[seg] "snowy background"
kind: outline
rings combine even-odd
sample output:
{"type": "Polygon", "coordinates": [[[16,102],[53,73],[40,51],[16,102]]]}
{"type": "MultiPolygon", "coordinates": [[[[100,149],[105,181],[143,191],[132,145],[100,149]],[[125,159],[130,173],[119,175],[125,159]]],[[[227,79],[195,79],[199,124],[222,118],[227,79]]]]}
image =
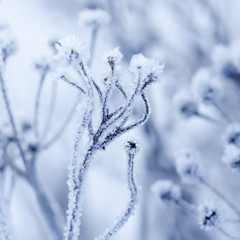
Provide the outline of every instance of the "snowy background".
{"type": "MultiPolygon", "coordinates": [[[[35,99],[39,85],[40,75],[34,64],[42,59],[52,59],[56,53],[52,46],[62,37],[74,34],[83,42],[90,47],[91,39],[91,27],[78,23],[78,13],[87,9],[101,8],[110,15],[111,21],[99,29],[96,40],[91,68],[92,75],[100,82],[105,70],[102,56],[105,51],[118,47],[123,55],[122,66],[126,83],[126,90],[130,91],[129,82],[133,79],[127,71],[132,55],[142,53],[147,57],[152,58],[165,65],[164,73],[160,82],[149,87],[146,92],[151,105],[151,116],[146,124],[129,133],[139,140],[141,149],[136,156],[136,179],[141,188],[139,201],[134,214],[123,228],[112,238],[138,240],[239,239],[240,205],[239,175],[240,163],[239,91],[240,83],[240,33],[239,29],[240,15],[240,2],[236,0],[185,0],[181,1],[173,0],[94,0],[34,0],[1,0],[0,5],[0,25],[8,25],[16,41],[17,51],[7,62],[5,76],[9,98],[17,122],[33,120],[35,99]],[[220,221],[207,232],[199,223],[199,217],[176,204],[169,204],[161,201],[160,190],[152,191],[151,187],[157,180],[168,179],[180,187],[183,201],[197,207],[210,201],[220,214],[220,221]],[[181,149],[194,149],[200,153],[201,177],[204,182],[198,180],[185,182],[176,164],[181,149]],[[229,207],[229,201],[234,205],[235,211],[229,207]],[[217,190],[220,196],[209,185],[217,190]],[[193,108],[189,109],[189,102],[193,108]]],[[[121,136],[104,150],[97,153],[91,166],[86,182],[80,239],[91,239],[102,234],[124,207],[128,198],[128,192],[126,180],[126,168],[127,158],[124,149],[124,140],[127,136],[121,136]]],[[[38,204],[32,187],[9,167],[1,172],[1,199],[5,195],[11,195],[7,201],[14,239],[23,240],[53,239],[48,225],[38,204]]],[[[65,222],[68,199],[68,188],[66,183],[78,118],[77,110],[63,134],[48,150],[40,153],[36,165],[37,172],[41,185],[49,191],[59,205],[65,222]]],[[[40,127],[43,128],[51,102],[52,90],[57,83],[56,105],[49,131],[49,137],[61,126],[76,100],[77,91],[58,79],[54,70],[48,76],[42,92],[40,112],[40,127]]],[[[0,103],[0,112],[1,132],[10,131],[6,125],[8,118],[2,97],[0,103]]],[[[138,102],[133,110],[133,116],[137,117],[142,114],[141,106],[138,102]]],[[[119,99],[112,98],[113,103],[119,99]]]]}

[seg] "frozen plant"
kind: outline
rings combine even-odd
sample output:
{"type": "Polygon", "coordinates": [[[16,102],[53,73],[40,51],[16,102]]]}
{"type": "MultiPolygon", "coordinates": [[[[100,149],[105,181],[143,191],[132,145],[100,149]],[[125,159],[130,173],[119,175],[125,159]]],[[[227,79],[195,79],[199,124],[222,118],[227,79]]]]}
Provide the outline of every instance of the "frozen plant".
{"type": "Polygon", "coordinates": [[[64,235],[66,240],[74,240],[79,239],[83,198],[83,189],[87,175],[88,170],[95,155],[99,150],[106,149],[107,145],[123,134],[143,124],[147,121],[149,114],[149,104],[144,91],[149,84],[159,81],[164,67],[153,60],[145,58],[141,55],[133,56],[130,65],[130,70],[134,72],[135,77],[134,86],[131,94],[129,96],[121,85],[121,75],[119,74],[121,54],[118,49],[108,52],[109,57],[105,54],[107,73],[103,80],[105,89],[101,89],[93,78],[91,73],[86,64],[88,52],[81,48],[82,45],[74,35],[65,39],[58,41],[61,43],[67,42],[68,44],[60,44],[58,48],[58,53],[55,59],[59,60],[59,65],[67,63],[76,71],[83,83],[83,96],[84,102],[82,107],[80,124],[77,128],[76,137],[74,144],[73,154],[69,168],[69,176],[68,180],[69,192],[69,198],[67,216],[67,224],[64,235]],[[138,97],[142,99],[145,110],[142,118],[132,123],[128,123],[131,115],[131,111],[138,97]],[[123,104],[110,112],[111,97],[113,89],[119,90],[123,97],[123,104]],[[98,119],[93,118],[96,105],[100,103],[101,112],[98,119]],[[85,147],[80,148],[82,137],[86,135],[89,137],[85,147]]]}

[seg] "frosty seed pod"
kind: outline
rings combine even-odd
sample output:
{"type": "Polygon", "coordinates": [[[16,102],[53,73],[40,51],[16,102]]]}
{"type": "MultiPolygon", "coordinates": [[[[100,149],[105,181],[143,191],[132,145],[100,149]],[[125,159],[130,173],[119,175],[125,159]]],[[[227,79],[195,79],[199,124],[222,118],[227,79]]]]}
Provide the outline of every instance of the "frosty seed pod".
{"type": "Polygon", "coordinates": [[[139,152],[140,148],[139,145],[140,145],[138,141],[136,139],[130,138],[126,140],[125,146],[125,150],[127,154],[134,155],[138,152],[139,152]]]}
{"type": "Polygon", "coordinates": [[[206,203],[201,205],[200,205],[198,209],[199,213],[199,223],[201,228],[205,230],[210,230],[214,228],[214,227],[218,227],[220,222],[221,222],[221,217],[219,209],[217,207],[210,203],[206,203]]]}

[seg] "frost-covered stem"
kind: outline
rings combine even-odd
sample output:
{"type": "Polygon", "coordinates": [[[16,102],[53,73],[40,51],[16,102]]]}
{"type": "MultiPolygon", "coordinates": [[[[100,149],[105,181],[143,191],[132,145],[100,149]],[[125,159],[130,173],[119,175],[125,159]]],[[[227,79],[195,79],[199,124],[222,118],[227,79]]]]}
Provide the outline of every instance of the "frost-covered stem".
{"type": "Polygon", "coordinates": [[[144,102],[145,109],[144,114],[142,118],[143,119],[141,119],[135,123],[125,127],[126,128],[123,128],[119,127],[116,131],[108,135],[101,144],[100,147],[102,147],[109,143],[109,142],[114,140],[117,137],[141,125],[142,124],[144,124],[148,119],[150,114],[150,110],[149,106],[148,101],[144,93],[142,93],[141,96],[144,102]]]}
{"type": "Polygon", "coordinates": [[[46,193],[41,186],[37,178],[35,171],[32,171],[29,175],[28,180],[30,184],[34,190],[38,203],[47,222],[50,230],[51,230],[56,240],[62,239],[63,234],[62,233],[62,227],[60,223],[59,214],[57,214],[55,210],[54,205],[50,200],[50,196],[49,198],[46,193]]]}
{"type": "Polygon", "coordinates": [[[66,118],[60,127],[52,137],[45,143],[41,146],[40,150],[45,150],[52,146],[62,135],[65,131],[65,130],[68,126],[68,124],[71,120],[73,116],[74,115],[76,110],[76,106],[79,101],[79,96],[78,96],[72,107],[69,112],[66,118]]]}
{"type": "Polygon", "coordinates": [[[200,177],[199,179],[201,183],[205,185],[207,187],[215,194],[227,204],[233,211],[235,213],[239,216],[240,216],[240,211],[237,207],[236,205],[235,205],[231,202],[219,191],[205,180],[204,178],[200,177]]]}
{"type": "Polygon", "coordinates": [[[112,115],[111,113],[111,118],[110,118],[103,122],[101,126],[99,128],[97,132],[94,137],[94,140],[100,139],[99,138],[107,128],[108,128],[118,120],[128,111],[132,104],[135,98],[138,94],[140,89],[140,75],[138,79],[137,85],[131,97],[127,102],[124,107],[122,106],[117,109],[112,115]],[[114,117],[114,116],[116,117],[112,119],[113,116],[114,117]]]}
{"type": "Polygon", "coordinates": [[[235,237],[231,235],[222,228],[220,227],[216,227],[221,233],[230,239],[239,240],[240,238],[240,237],[235,237]]]}
{"type": "Polygon", "coordinates": [[[128,188],[130,192],[130,199],[127,205],[127,206],[121,215],[116,219],[111,227],[105,231],[105,233],[101,236],[94,239],[96,240],[106,240],[110,239],[122,228],[123,228],[126,223],[135,210],[135,207],[137,203],[138,197],[138,191],[134,177],[134,154],[128,153],[128,174],[127,172],[128,180],[128,188]]]}
{"type": "Polygon", "coordinates": [[[89,75],[87,71],[87,70],[82,62],[80,63],[80,67],[84,76],[86,77],[90,84],[91,83],[93,85],[98,94],[100,102],[102,103],[103,99],[103,95],[101,90],[96,83],[92,77],[90,76],[89,75]]]}
{"type": "Polygon", "coordinates": [[[27,176],[30,180],[36,195],[39,203],[42,209],[47,221],[48,221],[52,230],[57,235],[55,236],[60,237],[62,236],[61,232],[61,228],[55,223],[56,219],[54,219],[52,213],[53,211],[50,205],[49,201],[44,193],[40,187],[40,186],[33,175],[29,165],[26,158],[25,153],[21,145],[18,135],[15,122],[13,116],[8,99],[7,92],[6,93],[5,83],[3,79],[2,74],[0,74],[0,77],[1,89],[6,107],[14,135],[16,144],[17,144],[20,154],[21,157],[26,168],[26,174],[27,176]]]}
{"type": "Polygon", "coordinates": [[[109,121],[110,122],[106,125],[108,126],[112,125],[117,120],[122,117],[125,112],[126,114],[126,112],[131,106],[136,96],[138,95],[140,88],[141,77],[139,76],[137,81],[137,85],[131,97],[127,103],[124,107],[120,107],[116,112],[117,113],[113,115],[117,115],[116,116],[113,120],[109,121]]]}
{"type": "Polygon", "coordinates": [[[45,126],[44,126],[41,138],[42,140],[45,139],[45,138],[48,134],[52,121],[52,119],[56,103],[57,91],[57,86],[58,86],[56,82],[53,82],[52,85],[51,95],[50,104],[48,111],[47,117],[45,122],[45,126]]]}
{"type": "Polygon", "coordinates": [[[28,163],[26,158],[25,153],[20,142],[18,134],[17,129],[13,115],[8,98],[6,89],[5,82],[3,78],[1,70],[0,71],[0,80],[1,90],[3,97],[4,101],[7,111],[11,126],[14,135],[14,139],[19,150],[20,154],[21,157],[26,168],[28,168],[28,163]]]}
{"type": "Polygon", "coordinates": [[[9,221],[8,217],[3,213],[3,208],[2,210],[0,206],[0,239],[5,240],[12,240],[14,239],[12,235],[12,231],[9,221]]]}
{"type": "Polygon", "coordinates": [[[212,104],[222,117],[227,123],[231,123],[232,121],[231,117],[224,111],[222,110],[220,106],[216,103],[212,101],[212,104]]]}
{"type": "Polygon", "coordinates": [[[99,28],[99,25],[97,24],[93,26],[91,33],[91,40],[90,47],[90,51],[92,55],[90,59],[89,58],[88,66],[91,66],[92,64],[92,62],[95,50],[97,36],[99,28]]]}
{"type": "Polygon", "coordinates": [[[48,70],[48,68],[42,72],[38,88],[35,101],[34,114],[34,118],[33,122],[34,128],[34,132],[36,137],[39,138],[39,121],[38,123],[39,117],[39,112],[40,100],[43,87],[43,85],[45,81],[48,70]]]}
{"type": "Polygon", "coordinates": [[[62,75],[60,78],[67,83],[72,86],[79,90],[83,93],[85,94],[86,92],[78,85],[67,78],[66,76],[62,75]]]}
{"type": "Polygon", "coordinates": [[[203,119],[215,124],[225,124],[223,123],[222,122],[215,119],[203,113],[198,112],[194,114],[196,115],[194,116],[196,116],[203,119]]]}
{"type": "Polygon", "coordinates": [[[194,206],[182,199],[180,199],[175,202],[178,207],[180,207],[180,208],[188,213],[195,215],[195,216],[199,214],[198,213],[195,207],[196,206],[194,206]]]}
{"type": "Polygon", "coordinates": [[[3,172],[0,172],[0,239],[3,240],[12,240],[14,239],[13,234],[12,224],[11,224],[9,215],[8,206],[6,206],[6,202],[4,198],[4,192],[3,194],[4,184],[4,177],[3,172]]]}
{"type": "Polygon", "coordinates": [[[127,99],[127,95],[125,91],[123,90],[122,86],[117,83],[116,82],[116,86],[122,94],[125,100],[127,99]]]}
{"type": "MultiPolygon", "coordinates": [[[[113,80],[109,79],[108,78],[108,82],[111,82],[108,84],[107,82],[107,86],[108,85],[106,90],[105,93],[103,100],[102,109],[103,116],[102,117],[102,121],[106,121],[105,120],[108,115],[108,112],[107,103],[110,96],[111,90],[112,92],[113,84],[114,84],[113,80]]],[[[112,68],[112,73],[110,78],[112,78],[114,74],[114,65],[112,68]]]]}
{"type": "Polygon", "coordinates": [[[69,198],[67,216],[67,225],[65,231],[65,235],[64,239],[67,240],[78,240],[80,233],[81,218],[82,212],[83,197],[83,193],[85,182],[90,164],[93,153],[93,148],[90,148],[87,153],[82,163],[81,164],[80,170],[78,171],[74,174],[74,168],[69,171],[73,170],[72,176],[69,180],[69,198]]]}
{"type": "MultiPolygon", "coordinates": [[[[93,109],[93,90],[91,82],[83,76],[84,85],[85,84],[88,91],[88,95],[87,104],[84,111],[83,118],[78,127],[74,144],[72,160],[71,159],[69,174],[68,182],[69,190],[68,202],[67,219],[67,224],[65,229],[64,240],[77,240],[80,234],[81,214],[82,210],[83,194],[83,189],[90,162],[95,149],[93,145],[89,148],[82,162],[80,161],[78,157],[81,140],[84,132],[90,121],[93,109]]],[[[79,74],[82,75],[82,74],[79,70],[79,74]]]]}

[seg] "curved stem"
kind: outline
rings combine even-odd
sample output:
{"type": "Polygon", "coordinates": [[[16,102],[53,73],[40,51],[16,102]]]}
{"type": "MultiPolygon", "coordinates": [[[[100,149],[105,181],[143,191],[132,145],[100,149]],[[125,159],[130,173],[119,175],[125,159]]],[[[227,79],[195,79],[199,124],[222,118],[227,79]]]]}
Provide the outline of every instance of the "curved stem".
{"type": "Polygon", "coordinates": [[[234,211],[233,212],[239,216],[240,216],[240,211],[237,207],[236,205],[235,205],[231,202],[219,191],[214,187],[207,182],[204,178],[199,178],[200,182],[210,189],[210,190],[226,203],[229,207],[230,208],[234,211]]]}
{"type": "Polygon", "coordinates": [[[68,126],[68,125],[70,121],[74,115],[76,107],[79,101],[79,96],[78,96],[72,107],[63,123],[61,126],[53,136],[45,143],[40,147],[40,150],[45,150],[52,146],[62,135],[65,131],[68,126]]]}
{"type": "Polygon", "coordinates": [[[135,209],[136,203],[137,205],[138,195],[138,191],[134,177],[134,154],[129,153],[128,156],[128,170],[127,174],[128,178],[128,188],[130,192],[130,199],[127,205],[122,214],[118,217],[117,218],[113,225],[108,229],[107,229],[103,235],[96,238],[94,239],[97,240],[108,240],[112,238],[120,229],[124,227],[130,217],[133,213],[135,209]]]}
{"type": "Polygon", "coordinates": [[[38,123],[39,112],[40,100],[43,87],[46,77],[48,70],[47,68],[46,70],[44,70],[42,74],[41,75],[41,76],[37,92],[35,101],[34,114],[34,118],[33,122],[34,126],[33,125],[34,129],[34,132],[36,137],[39,138],[39,121],[38,123]]]}
{"type": "Polygon", "coordinates": [[[150,111],[149,104],[146,97],[144,93],[142,93],[141,96],[144,102],[145,111],[143,116],[142,119],[141,119],[135,123],[125,127],[126,128],[118,128],[115,132],[110,134],[107,136],[106,137],[100,145],[100,147],[102,147],[106,145],[113,140],[118,136],[119,136],[145,123],[147,120],[150,114],[150,111]]]}

